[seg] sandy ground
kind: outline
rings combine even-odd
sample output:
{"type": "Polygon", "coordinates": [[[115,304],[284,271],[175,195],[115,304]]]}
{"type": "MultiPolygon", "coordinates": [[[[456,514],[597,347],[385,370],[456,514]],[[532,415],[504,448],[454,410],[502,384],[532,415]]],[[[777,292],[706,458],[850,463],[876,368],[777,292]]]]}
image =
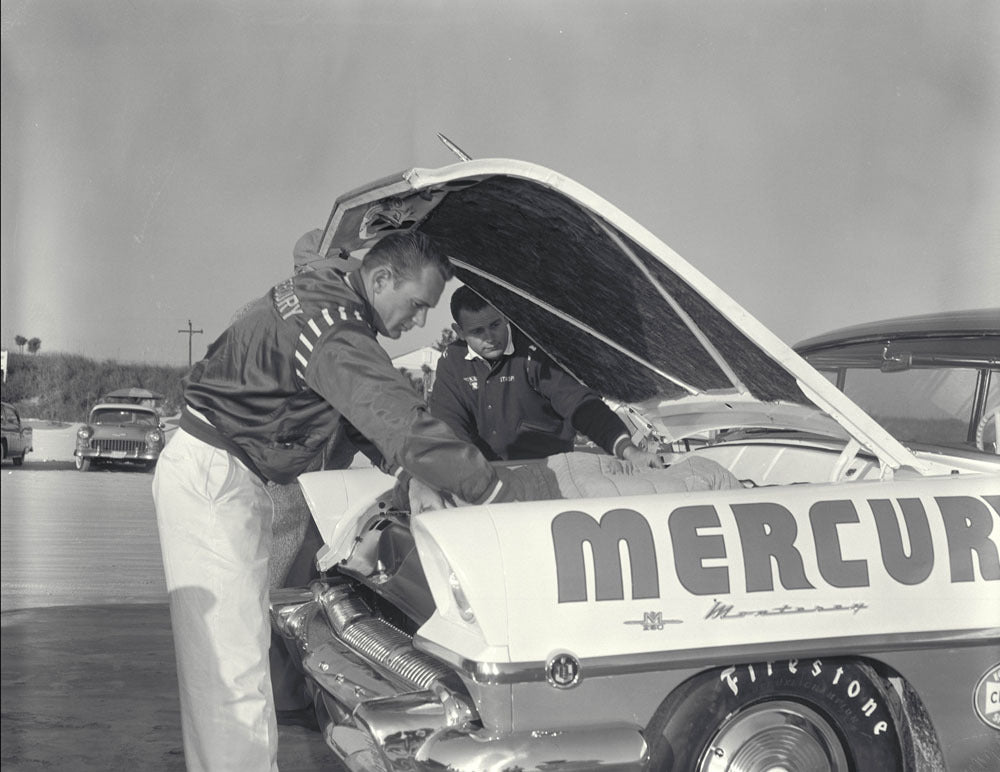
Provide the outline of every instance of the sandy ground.
{"type": "MultiPolygon", "coordinates": [[[[72,454],[76,425],[35,423],[35,450],[18,469],[7,461],[0,470],[0,619],[2,623],[2,667],[0,767],[4,770],[62,770],[80,772],[119,770],[176,771],[184,770],[172,639],[148,472],[103,469],[82,474],[73,469],[72,454]]],[[[284,772],[340,769],[318,733],[295,727],[280,727],[279,765],[284,772]]]]}

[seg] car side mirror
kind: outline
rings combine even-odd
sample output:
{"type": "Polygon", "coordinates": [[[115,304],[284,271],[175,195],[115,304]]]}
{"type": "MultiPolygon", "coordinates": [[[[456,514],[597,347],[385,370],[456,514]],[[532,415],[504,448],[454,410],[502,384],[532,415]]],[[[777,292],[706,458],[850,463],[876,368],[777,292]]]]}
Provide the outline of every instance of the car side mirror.
{"type": "Polygon", "coordinates": [[[906,371],[910,369],[912,365],[912,354],[908,352],[897,353],[890,353],[888,345],[883,349],[882,362],[880,366],[880,370],[885,373],[906,371]]]}

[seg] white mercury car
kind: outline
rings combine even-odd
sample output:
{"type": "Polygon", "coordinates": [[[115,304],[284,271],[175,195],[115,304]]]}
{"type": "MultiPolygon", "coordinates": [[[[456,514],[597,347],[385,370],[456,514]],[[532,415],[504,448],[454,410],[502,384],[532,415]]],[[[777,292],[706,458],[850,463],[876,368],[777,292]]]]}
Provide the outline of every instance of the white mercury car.
{"type": "MultiPolygon", "coordinates": [[[[554,171],[516,160],[494,159],[409,171],[374,182],[337,199],[319,253],[344,266],[387,233],[414,229],[426,233],[448,253],[459,279],[483,295],[575,376],[640,419],[634,423],[670,452],[670,468],[623,479],[607,457],[582,452],[519,465],[554,482],[548,496],[530,502],[453,508],[413,515],[393,507],[393,480],[375,469],[313,472],[299,480],[326,543],[316,558],[324,577],[307,588],[272,593],[272,623],[299,657],[329,746],[350,770],[755,772],[996,771],[1000,754],[1000,456],[975,438],[924,437],[918,444],[873,419],[832,380],[818,370],[850,365],[807,345],[801,357],[662,241],[596,194],[554,171]]],[[[977,342],[978,415],[996,410],[998,325],[990,323],[977,342]]],[[[886,345],[885,368],[920,365],[918,352],[886,345]]]]}

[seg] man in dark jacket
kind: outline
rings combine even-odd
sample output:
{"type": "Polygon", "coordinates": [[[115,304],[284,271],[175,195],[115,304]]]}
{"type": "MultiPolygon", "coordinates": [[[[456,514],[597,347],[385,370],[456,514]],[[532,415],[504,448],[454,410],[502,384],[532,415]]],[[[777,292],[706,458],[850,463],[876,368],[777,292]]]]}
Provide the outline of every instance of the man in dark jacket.
{"type": "Polygon", "coordinates": [[[447,423],[459,438],[472,442],[491,460],[535,459],[573,451],[576,432],[583,434],[608,453],[643,467],[661,467],[661,459],[635,446],[623,421],[603,402],[599,395],[568,374],[518,331],[513,330],[505,317],[471,289],[462,285],[452,294],[451,309],[458,341],[450,345],[438,362],[430,402],[431,414],[447,423]]]}
{"type": "Polygon", "coordinates": [[[190,770],[277,770],[277,732],[268,667],[268,577],[273,509],[267,483],[288,483],[311,465],[333,437],[362,436],[380,455],[384,470],[474,503],[512,500],[512,489],[479,451],[434,417],[376,340],[377,333],[393,339],[415,326],[422,327],[451,273],[447,260],[420,234],[385,235],[366,255],[359,269],[346,275],[328,266],[295,274],[246,308],[185,377],[185,403],[179,428],[160,456],[153,486],[177,659],[186,764],[190,770]]]}

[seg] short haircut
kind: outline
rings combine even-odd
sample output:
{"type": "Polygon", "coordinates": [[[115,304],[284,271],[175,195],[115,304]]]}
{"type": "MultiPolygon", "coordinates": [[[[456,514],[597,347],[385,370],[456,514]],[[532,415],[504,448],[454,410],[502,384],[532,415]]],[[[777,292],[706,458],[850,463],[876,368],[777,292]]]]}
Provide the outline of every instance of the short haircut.
{"type": "Polygon", "coordinates": [[[445,254],[436,247],[429,237],[418,231],[391,233],[381,238],[362,259],[362,271],[367,274],[380,267],[386,266],[393,270],[396,285],[401,281],[418,279],[426,267],[431,266],[436,268],[445,282],[454,276],[452,267],[445,254]]]}
{"type": "Polygon", "coordinates": [[[452,316],[455,322],[460,325],[459,315],[461,311],[477,312],[491,305],[490,303],[468,286],[462,285],[456,289],[452,295],[450,302],[450,308],[452,316]]]}

